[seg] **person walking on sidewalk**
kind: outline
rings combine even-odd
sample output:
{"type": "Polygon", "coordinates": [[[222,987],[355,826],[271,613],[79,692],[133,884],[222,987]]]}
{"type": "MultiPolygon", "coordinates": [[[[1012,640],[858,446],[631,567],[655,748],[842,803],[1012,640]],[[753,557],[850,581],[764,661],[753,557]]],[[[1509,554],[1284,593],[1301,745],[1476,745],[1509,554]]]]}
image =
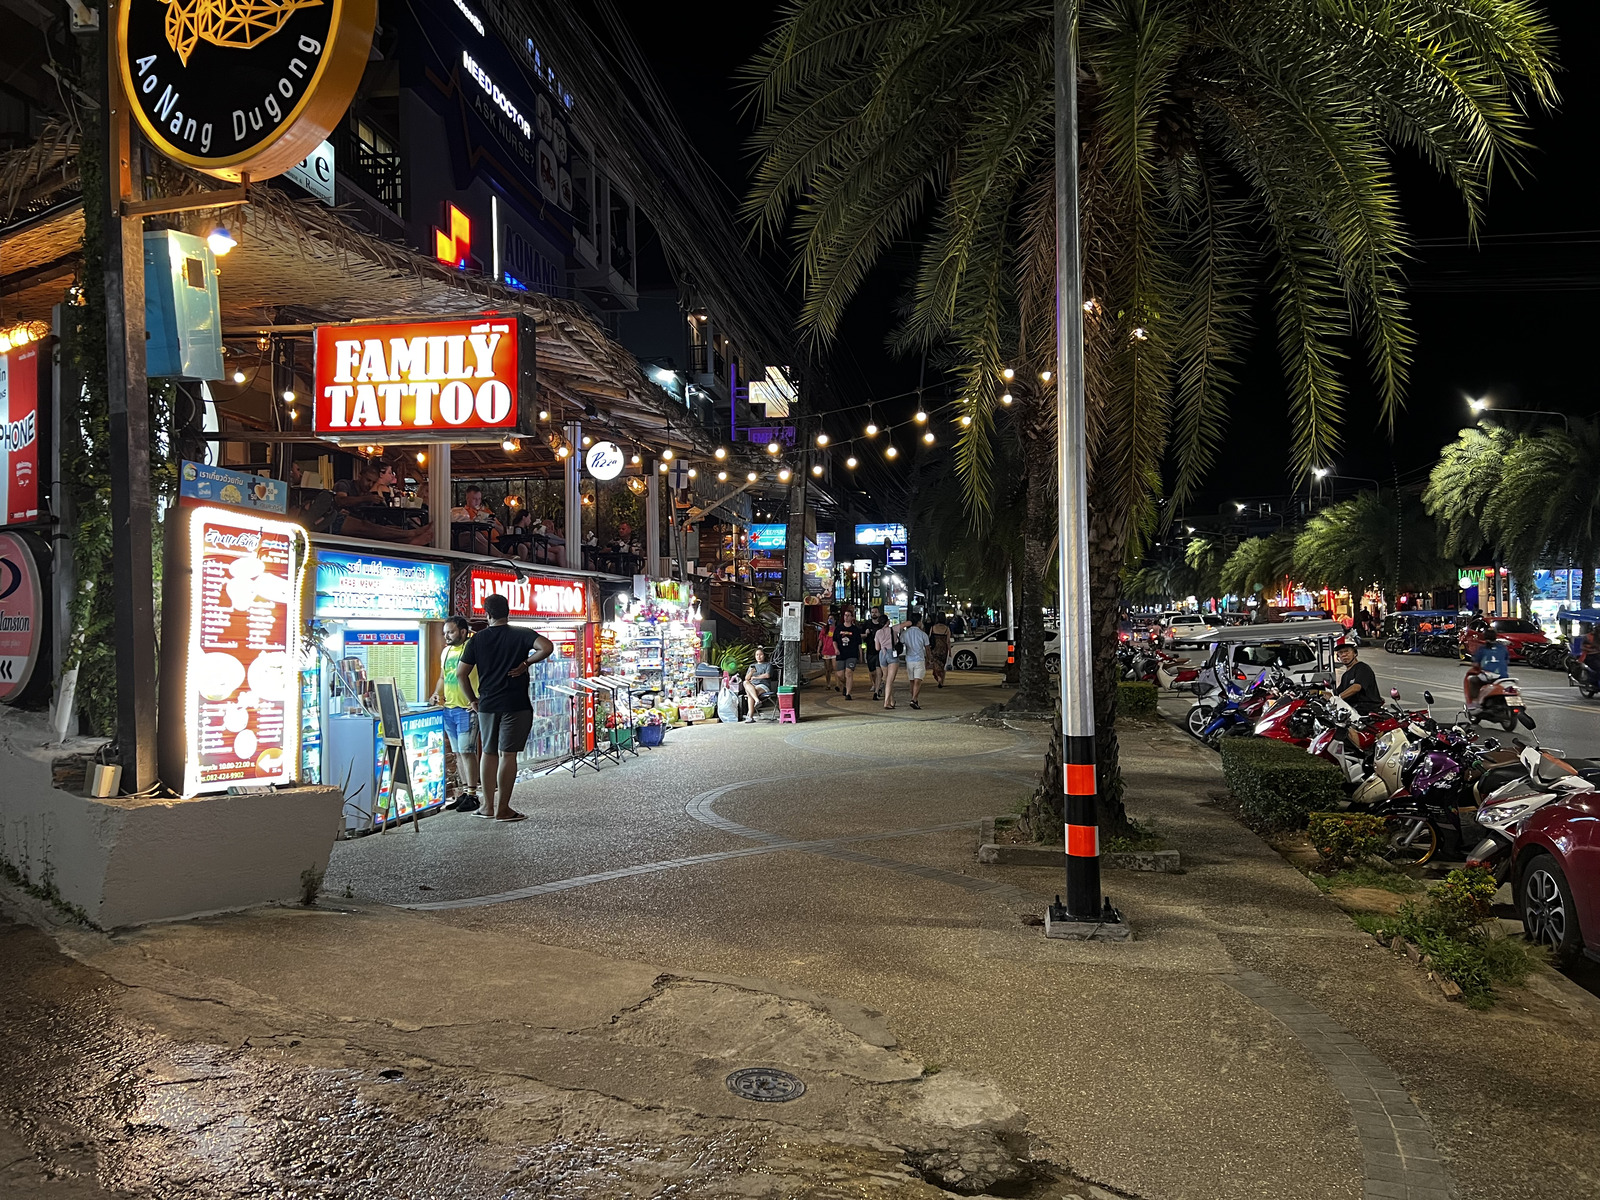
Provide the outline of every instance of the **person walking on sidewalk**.
{"type": "Polygon", "coordinates": [[[951,628],[946,622],[943,614],[935,614],[933,622],[928,630],[929,639],[928,658],[929,672],[936,681],[936,686],[942,689],[944,684],[947,664],[950,653],[952,638],[951,628]]]}
{"type": "Polygon", "coordinates": [[[533,713],[529,689],[531,666],[548,658],[554,650],[552,642],[534,630],[509,625],[509,603],[505,596],[492,594],[484,598],[484,609],[490,625],[468,641],[457,666],[457,677],[466,699],[477,716],[482,755],[481,769],[484,803],[479,815],[503,821],[520,821],[526,817],[510,807],[516,778],[517,756],[525,747],[532,728],[533,713]],[[474,666],[481,681],[481,693],[472,683],[474,666]]]}
{"type": "Polygon", "coordinates": [[[876,634],[885,619],[875,615],[869,617],[865,627],[863,642],[864,655],[872,683],[872,696],[874,700],[881,699],[881,674],[876,634]]]}
{"type": "MultiPolygon", "coordinates": [[[[456,811],[469,812],[479,808],[478,794],[480,767],[475,715],[457,678],[457,667],[472,632],[465,617],[451,616],[445,620],[443,628],[445,645],[441,655],[441,669],[438,683],[429,699],[429,704],[442,705],[446,734],[457,761],[458,776],[467,785],[455,800],[456,811]]],[[[474,690],[478,690],[480,677],[474,669],[470,677],[474,690]]]]}
{"type": "Polygon", "coordinates": [[[865,633],[863,627],[855,623],[853,610],[846,608],[844,612],[842,621],[836,633],[835,638],[842,689],[842,698],[852,701],[853,673],[861,657],[865,633]]]}
{"type": "Polygon", "coordinates": [[[927,658],[931,640],[921,626],[921,614],[915,611],[910,611],[906,622],[900,629],[900,639],[904,654],[906,672],[910,693],[910,708],[920,711],[920,691],[926,674],[927,658]]]}
{"type": "Polygon", "coordinates": [[[835,635],[835,622],[830,618],[822,624],[819,639],[819,654],[824,664],[824,684],[834,690],[840,690],[834,680],[834,671],[837,655],[837,647],[835,635]]]}
{"type": "Polygon", "coordinates": [[[893,687],[898,667],[898,656],[896,642],[896,627],[891,624],[886,617],[880,617],[875,639],[879,666],[879,682],[885,710],[894,710],[893,687]]]}

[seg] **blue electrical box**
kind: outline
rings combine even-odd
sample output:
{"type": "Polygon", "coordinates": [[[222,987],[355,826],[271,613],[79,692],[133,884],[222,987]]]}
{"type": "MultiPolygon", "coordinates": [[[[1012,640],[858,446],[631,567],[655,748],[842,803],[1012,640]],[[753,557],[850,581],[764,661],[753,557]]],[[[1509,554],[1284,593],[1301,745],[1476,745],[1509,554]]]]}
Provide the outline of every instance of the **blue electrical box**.
{"type": "Polygon", "coordinates": [[[144,233],[145,293],[145,317],[147,332],[147,375],[152,378],[177,378],[193,380],[220,380],[224,377],[220,309],[215,256],[202,237],[173,230],[157,230],[144,233]]]}

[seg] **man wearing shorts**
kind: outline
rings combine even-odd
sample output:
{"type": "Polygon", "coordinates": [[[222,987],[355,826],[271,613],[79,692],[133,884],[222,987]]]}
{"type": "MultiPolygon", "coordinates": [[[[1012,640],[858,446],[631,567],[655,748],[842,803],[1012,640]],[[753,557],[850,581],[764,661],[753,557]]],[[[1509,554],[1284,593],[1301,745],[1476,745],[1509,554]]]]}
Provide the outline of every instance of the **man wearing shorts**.
{"type": "Polygon", "coordinates": [[[910,706],[914,709],[920,709],[920,690],[927,670],[927,654],[930,642],[929,636],[921,627],[921,614],[915,611],[908,612],[908,618],[900,634],[900,640],[903,647],[911,697],[910,706]]]}
{"type": "Polygon", "coordinates": [[[846,608],[843,613],[843,618],[835,634],[835,644],[844,700],[852,700],[853,674],[862,653],[865,633],[862,627],[855,622],[853,610],[846,608]]]}
{"type": "MultiPolygon", "coordinates": [[[[455,806],[458,811],[470,812],[479,807],[478,792],[480,767],[475,715],[457,678],[457,668],[470,635],[470,626],[464,617],[450,616],[444,622],[444,641],[439,682],[429,700],[430,704],[442,704],[446,732],[457,761],[459,774],[466,787],[457,797],[455,806]]],[[[470,680],[475,691],[479,686],[479,675],[473,670],[470,680]]]]}
{"type": "Polygon", "coordinates": [[[457,678],[466,698],[477,717],[479,738],[482,748],[481,769],[484,803],[479,815],[503,821],[520,821],[526,817],[510,808],[519,752],[525,748],[532,726],[529,667],[549,657],[555,647],[548,639],[533,630],[509,625],[509,603],[504,596],[492,594],[484,598],[484,609],[490,625],[468,641],[457,667],[457,678]],[[474,688],[471,677],[476,666],[482,689],[474,688]]]}

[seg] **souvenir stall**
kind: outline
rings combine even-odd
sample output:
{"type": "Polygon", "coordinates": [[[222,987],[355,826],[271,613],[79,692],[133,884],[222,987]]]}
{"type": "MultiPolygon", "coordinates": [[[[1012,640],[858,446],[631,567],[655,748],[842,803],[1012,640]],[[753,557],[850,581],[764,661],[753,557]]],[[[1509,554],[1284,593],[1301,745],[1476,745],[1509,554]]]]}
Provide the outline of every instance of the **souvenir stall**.
{"type": "Polygon", "coordinates": [[[302,779],[345,788],[345,831],[351,835],[379,829],[399,820],[427,815],[443,807],[446,799],[445,741],[442,709],[426,705],[441,638],[439,624],[449,612],[449,568],[440,563],[317,547],[313,623],[315,657],[302,672],[302,779]],[[410,788],[393,788],[395,743],[403,744],[410,788]],[[377,683],[393,680],[396,712],[380,713],[377,683]]]}
{"type": "Polygon", "coordinates": [[[651,693],[654,710],[673,720],[706,720],[713,708],[698,689],[696,670],[701,658],[700,615],[691,585],[683,581],[648,581],[644,595],[620,602],[615,619],[606,623],[601,638],[601,672],[634,682],[636,693],[651,693]]]}
{"type": "Polygon", "coordinates": [[[554,653],[531,669],[530,694],[534,714],[533,729],[519,762],[530,774],[538,765],[578,750],[593,750],[597,720],[602,725],[609,714],[598,710],[594,695],[582,695],[577,680],[596,675],[596,606],[585,579],[538,575],[500,566],[474,565],[459,570],[455,582],[456,611],[481,622],[486,618],[482,601],[494,593],[507,598],[511,624],[532,628],[553,642],[554,653]]]}

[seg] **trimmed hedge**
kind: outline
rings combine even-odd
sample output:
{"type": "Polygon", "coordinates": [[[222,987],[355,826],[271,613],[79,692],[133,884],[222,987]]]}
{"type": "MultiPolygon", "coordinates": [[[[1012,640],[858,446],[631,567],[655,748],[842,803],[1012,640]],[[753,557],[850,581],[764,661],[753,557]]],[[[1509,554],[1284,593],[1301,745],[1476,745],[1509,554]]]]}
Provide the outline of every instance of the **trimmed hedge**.
{"type": "Polygon", "coordinates": [[[1155,684],[1141,681],[1122,681],[1118,683],[1117,704],[1117,712],[1120,716],[1135,717],[1152,717],[1156,715],[1158,690],[1155,684]]]}
{"type": "Polygon", "coordinates": [[[1381,855],[1387,845],[1389,833],[1385,819],[1375,814],[1343,812],[1314,812],[1309,815],[1307,830],[1309,839],[1329,870],[1336,870],[1361,863],[1367,856],[1381,855]]]}
{"type": "Polygon", "coordinates": [[[1310,812],[1334,809],[1344,798],[1343,775],[1334,764],[1308,755],[1303,748],[1273,739],[1253,737],[1224,737],[1220,744],[1224,777],[1245,819],[1255,828],[1268,831],[1305,828],[1310,812]]]}

